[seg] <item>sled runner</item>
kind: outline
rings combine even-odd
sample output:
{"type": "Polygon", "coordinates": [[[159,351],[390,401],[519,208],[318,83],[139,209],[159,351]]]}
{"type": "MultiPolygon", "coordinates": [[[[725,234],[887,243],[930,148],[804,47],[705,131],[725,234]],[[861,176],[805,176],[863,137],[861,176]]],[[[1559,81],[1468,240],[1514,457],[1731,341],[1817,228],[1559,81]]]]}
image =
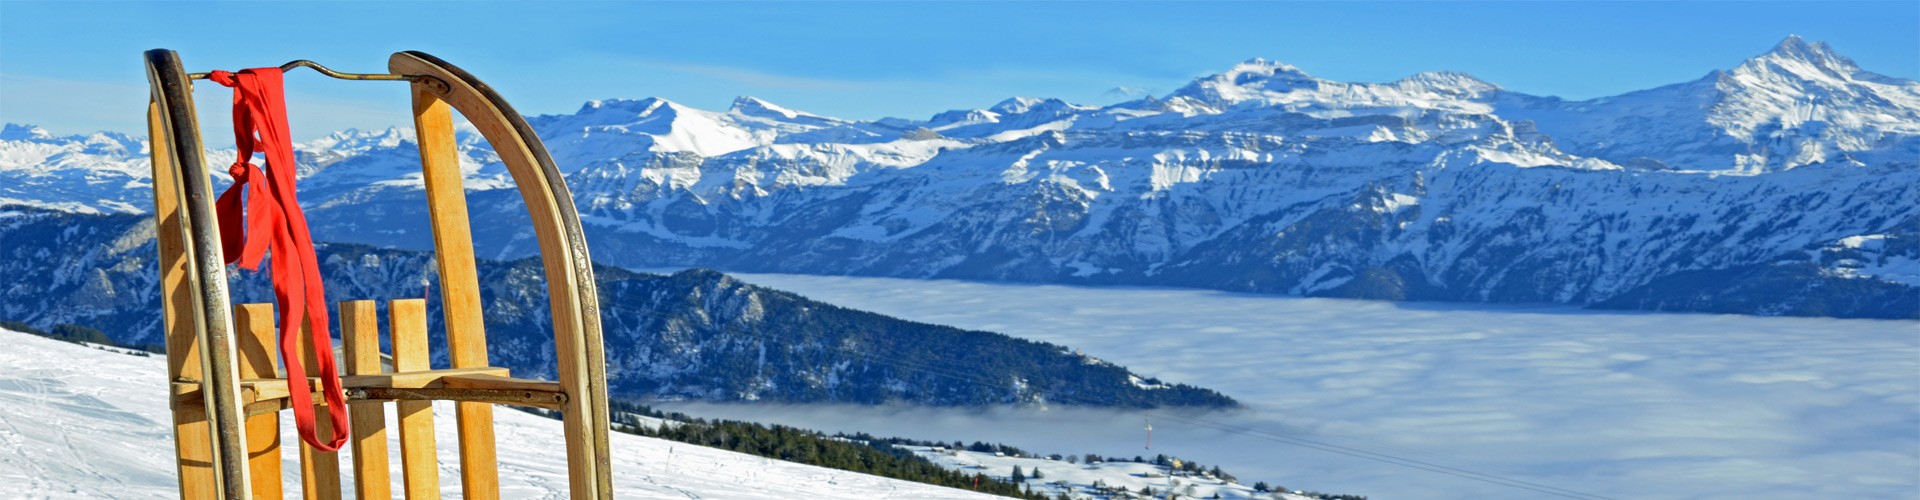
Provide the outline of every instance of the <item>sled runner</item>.
{"type": "MultiPolygon", "coordinates": [[[[304,59],[281,67],[282,72],[306,66],[332,78],[408,82],[433,233],[450,369],[430,369],[425,299],[386,297],[392,371],[384,371],[376,300],[341,301],[337,323],[328,321],[324,308],[290,330],[275,332],[275,304],[230,304],[227,265],[238,242],[222,240],[222,215],[217,213],[193,103],[194,80],[213,78],[223,86],[259,73],[187,73],[174,51],[158,49],[144,53],[152,94],[148,109],[161,289],[181,498],[282,498],[280,411],[296,409],[309,440],[334,433],[324,392],[344,396],[357,498],[392,498],[387,433],[397,432],[405,498],[437,498],[440,486],[434,449],[450,445],[459,448],[461,493],[468,498],[497,498],[498,474],[493,438],[493,405],[506,404],[558,410],[562,415],[571,498],[612,499],[608,444],[609,419],[598,298],[586,244],[571,196],[550,156],[523,118],[487,85],[466,72],[431,55],[413,51],[392,54],[387,74],[341,74],[304,59]],[[558,382],[512,378],[507,369],[489,366],[477,274],[451,114],[455,109],[480,131],[510,172],[531,216],[548,285],[558,382]],[[331,371],[330,342],[288,332],[325,332],[329,323],[339,325],[345,371],[331,391],[320,371],[309,371],[310,383],[281,378],[272,353],[285,351],[287,372],[316,367],[331,371]],[[457,443],[434,443],[432,400],[456,401],[457,443]],[[398,414],[398,429],[385,428],[388,401],[398,414]],[[309,398],[295,393],[302,384],[318,391],[309,398]],[[295,402],[311,399],[314,408],[294,408],[295,402]],[[303,345],[277,346],[290,337],[303,345]]],[[[297,439],[304,498],[338,498],[342,495],[337,455],[297,439]]],[[[248,204],[261,199],[266,180],[243,160],[235,164],[236,190],[249,179],[248,204]]],[[[278,294],[283,270],[300,256],[274,245],[271,257],[278,294]]],[[[292,208],[299,234],[306,229],[296,207],[292,208]]],[[[274,164],[269,153],[268,173],[293,166],[274,164]]],[[[243,254],[264,254],[249,241],[243,254]]],[[[248,225],[263,220],[249,210],[248,225]]],[[[249,225],[248,238],[262,236],[249,225]]]]}

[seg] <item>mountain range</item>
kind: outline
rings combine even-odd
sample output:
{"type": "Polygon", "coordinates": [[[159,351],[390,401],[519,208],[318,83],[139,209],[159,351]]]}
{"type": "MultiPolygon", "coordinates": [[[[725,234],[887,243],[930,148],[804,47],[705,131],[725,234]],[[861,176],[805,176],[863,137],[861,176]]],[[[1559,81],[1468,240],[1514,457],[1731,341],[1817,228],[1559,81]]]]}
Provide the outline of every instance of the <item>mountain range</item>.
{"type": "MultiPolygon", "coordinates": [[[[756,286],[715,271],[695,269],[664,276],[599,265],[595,272],[599,288],[610,395],[623,400],[872,404],[903,403],[935,406],[1064,405],[1134,408],[1180,407],[1233,408],[1240,403],[1212,390],[1158,380],[1067,347],[997,334],[914,322],[818,302],[799,295],[756,286]]],[[[121,214],[76,214],[35,209],[18,209],[0,220],[0,274],[12,278],[0,287],[0,318],[46,329],[65,324],[89,327],[119,346],[163,345],[153,224],[144,216],[121,214]]],[[[523,377],[552,379],[557,372],[543,272],[536,258],[482,262],[478,266],[490,362],[523,377]]],[[[334,243],[317,247],[329,303],[358,299],[389,300],[424,296],[438,287],[432,253],[334,243]]],[[[230,274],[234,303],[273,303],[266,273],[244,271],[230,274]]],[[[434,366],[448,367],[439,299],[428,300],[429,336],[434,366]]]]}
{"type": "MultiPolygon", "coordinates": [[[[1604,98],[1573,100],[1524,94],[1460,73],[1432,72],[1384,83],[1338,83],[1278,62],[1254,59],[1160,95],[1100,107],[1029,97],[917,119],[843,120],[742,97],[722,113],[657,99],[591,101],[572,114],[529,117],[567,177],[597,260],[620,267],[701,266],[744,271],[1195,287],[1277,294],[1399,300],[1565,303],[1592,307],[1880,318],[1920,318],[1920,83],[1868,72],[1824,44],[1791,36],[1766,53],[1692,81],[1604,98]]],[[[430,246],[412,133],[346,130],[299,146],[303,194],[318,240],[417,250],[430,246]]],[[[141,213],[149,203],[144,141],[119,133],[59,137],[29,126],[8,125],[0,133],[0,204],[83,213],[141,213]]],[[[523,209],[500,162],[474,132],[459,136],[476,227],[527,228],[523,209]]],[[[528,230],[477,233],[477,246],[492,259],[512,260],[536,252],[528,230]]]]}

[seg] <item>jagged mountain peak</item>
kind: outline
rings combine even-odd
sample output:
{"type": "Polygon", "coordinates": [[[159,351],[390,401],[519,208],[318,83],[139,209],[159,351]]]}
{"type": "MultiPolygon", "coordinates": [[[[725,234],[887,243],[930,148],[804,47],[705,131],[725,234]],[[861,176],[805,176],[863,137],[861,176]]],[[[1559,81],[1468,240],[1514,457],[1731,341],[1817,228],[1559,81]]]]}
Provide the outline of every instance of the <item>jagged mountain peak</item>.
{"type": "Polygon", "coordinates": [[[378,147],[389,148],[398,146],[404,142],[412,142],[415,138],[413,128],[391,126],[381,130],[363,130],[351,128],[331,133],[322,138],[299,145],[300,149],[315,150],[355,151],[378,147]]]}
{"type": "Polygon", "coordinates": [[[1016,114],[1023,113],[1045,103],[1065,103],[1058,99],[1015,96],[1002,101],[987,109],[1002,114],[1016,114]]]}
{"type": "Polygon", "coordinates": [[[1256,57],[1237,64],[1222,75],[1264,75],[1291,78],[1315,78],[1296,67],[1279,61],[1256,57]]]}
{"type": "Polygon", "coordinates": [[[1767,52],[1747,60],[1726,75],[1734,76],[1781,75],[1797,80],[1823,83],[1829,85],[1841,85],[1853,80],[1861,70],[1852,60],[1839,54],[1824,42],[1816,41],[1809,42],[1796,35],[1791,35],[1767,52]]]}
{"type": "Polygon", "coordinates": [[[1163,109],[1189,116],[1222,113],[1237,109],[1270,108],[1322,118],[1353,116],[1387,116],[1410,118],[1436,113],[1478,115],[1490,114],[1491,109],[1481,97],[1501,90],[1498,86],[1464,73],[1454,72],[1429,72],[1386,83],[1341,82],[1316,77],[1288,64],[1256,58],[1239,64],[1226,72],[1198,79],[1165,97],[1163,109]]]}
{"type": "Polygon", "coordinates": [[[0,140],[10,140],[14,141],[29,140],[50,140],[55,137],[46,130],[37,126],[25,124],[6,123],[0,130],[0,140]]]}
{"type": "Polygon", "coordinates": [[[759,117],[793,119],[807,114],[792,110],[752,96],[739,96],[733,102],[729,109],[730,113],[759,117]]]}
{"type": "Polygon", "coordinates": [[[1817,163],[1868,164],[1899,160],[1920,154],[1920,82],[1874,74],[1864,70],[1825,43],[1790,35],[1769,50],[1727,70],[1717,70],[1698,80],[1585,101],[1565,101],[1506,93],[1499,98],[1497,113],[1504,118],[1532,120],[1569,153],[1655,168],[1754,174],[1786,170],[1817,163]]]}
{"type": "Polygon", "coordinates": [[[987,109],[1004,116],[1016,115],[1034,112],[1054,113],[1082,109],[1095,109],[1097,108],[1073,104],[1058,98],[1013,97],[1002,101],[987,109]]]}
{"type": "Polygon", "coordinates": [[[997,122],[1000,118],[1001,114],[989,110],[971,109],[962,109],[960,110],[951,110],[937,114],[929,120],[927,124],[938,127],[960,124],[969,124],[997,122]]]}
{"type": "Polygon", "coordinates": [[[587,101],[575,114],[580,115],[594,115],[609,114],[646,116],[659,112],[672,112],[685,107],[674,102],[660,97],[648,97],[639,99],[624,99],[618,98],[587,101]]]}
{"type": "Polygon", "coordinates": [[[1825,41],[1808,41],[1797,35],[1789,35],[1770,50],[1766,55],[1812,62],[1837,61],[1846,61],[1850,67],[1852,62],[1835,51],[1825,41]]]}
{"type": "Polygon", "coordinates": [[[1285,93],[1300,89],[1317,89],[1321,80],[1291,65],[1259,58],[1255,58],[1243,62],[1222,73],[1198,78],[1170,95],[1169,100],[1175,97],[1186,97],[1213,104],[1228,104],[1250,99],[1262,93],[1285,93]]]}
{"type": "Polygon", "coordinates": [[[1486,81],[1467,73],[1451,71],[1433,71],[1418,73],[1403,79],[1397,83],[1416,86],[1438,91],[1451,91],[1468,95],[1497,91],[1502,89],[1497,85],[1486,81]]]}
{"type": "Polygon", "coordinates": [[[540,116],[530,121],[550,143],[583,147],[578,156],[565,159],[569,164],[584,165],[616,157],[636,144],[642,149],[658,152],[689,152],[704,156],[714,156],[753,147],[762,143],[732,115],[701,110],[658,97],[641,99],[612,99],[588,101],[576,114],[540,116]]]}
{"type": "Polygon", "coordinates": [[[786,134],[803,134],[828,128],[843,126],[852,123],[841,119],[818,115],[781,106],[759,98],[750,96],[738,96],[724,115],[738,125],[755,130],[764,139],[777,142],[786,134]]]}

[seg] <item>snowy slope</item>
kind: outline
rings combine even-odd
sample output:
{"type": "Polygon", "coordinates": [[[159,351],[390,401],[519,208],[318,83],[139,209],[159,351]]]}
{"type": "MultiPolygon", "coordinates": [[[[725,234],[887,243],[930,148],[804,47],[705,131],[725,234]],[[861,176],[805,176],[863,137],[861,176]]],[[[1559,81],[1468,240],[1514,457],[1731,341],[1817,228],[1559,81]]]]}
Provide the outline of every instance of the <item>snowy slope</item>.
{"type": "MultiPolygon", "coordinates": [[[[10,347],[0,351],[0,479],[9,498],[177,498],[162,357],[140,357],[81,346],[0,329],[0,340],[10,347]]],[[[618,498],[993,498],[969,492],[797,464],[630,435],[614,434],[611,445],[618,498]]],[[[566,478],[559,422],[524,413],[504,410],[495,413],[503,498],[564,498],[566,478]]],[[[436,410],[443,493],[458,498],[456,449],[451,405],[439,404],[436,410]]],[[[298,491],[297,467],[286,467],[288,491],[298,491]]],[[[284,445],[284,464],[298,464],[296,448],[284,445]]],[[[397,436],[388,448],[398,451],[397,436]]],[[[282,429],[292,429],[289,416],[282,429]]]]}
{"type": "Polygon", "coordinates": [[[1094,489],[1096,483],[1107,488],[1122,488],[1135,492],[1150,488],[1160,495],[1169,490],[1185,498],[1311,500],[1307,497],[1293,494],[1256,491],[1252,486],[1215,478],[1210,475],[1179,473],[1169,477],[1168,468],[1148,463],[1112,462],[1081,464],[1035,457],[1018,457],[1001,454],[918,446],[902,446],[920,456],[948,468],[1004,479],[1009,478],[1017,465],[1028,479],[1023,483],[1036,492],[1050,495],[1066,494],[1069,498],[1111,498],[1120,496],[1104,494],[1094,489]],[[1030,478],[1038,470],[1043,476],[1038,479],[1030,478]]]}

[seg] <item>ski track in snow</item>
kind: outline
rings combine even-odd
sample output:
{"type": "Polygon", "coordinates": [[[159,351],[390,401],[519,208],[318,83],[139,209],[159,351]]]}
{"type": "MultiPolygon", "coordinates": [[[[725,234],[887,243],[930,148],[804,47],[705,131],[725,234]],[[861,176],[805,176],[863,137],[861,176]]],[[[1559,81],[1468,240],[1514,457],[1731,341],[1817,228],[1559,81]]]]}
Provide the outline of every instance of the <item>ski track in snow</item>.
{"type": "MultiPolygon", "coordinates": [[[[0,329],[0,339],[9,345],[0,351],[0,499],[85,498],[178,498],[163,356],[135,357],[0,329]]],[[[815,467],[632,435],[614,434],[611,443],[617,499],[953,498],[996,498],[971,492],[815,467]]],[[[495,411],[502,499],[566,499],[564,451],[560,422],[508,409],[495,411]]],[[[453,405],[441,401],[435,407],[441,488],[446,498],[460,498],[453,405]]],[[[282,412],[284,478],[288,494],[299,491],[298,456],[290,412],[282,412]]],[[[397,426],[389,409],[389,456],[395,493],[400,491],[397,426]]],[[[351,449],[341,452],[344,492],[352,493],[351,449]]]]}
{"type": "MultiPolygon", "coordinates": [[[[1168,382],[1219,389],[1250,407],[1243,411],[1190,416],[1616,498],[1913,498],[1920,480],[1920,322],[1587,311],[1559,306],[1499,306],[1308,299],[1177,289],[1083,287],[886,278],[735,274],[746,281],[845,306],[913,320],[991,331],[1066,345],[1168,382]]],[[[1300,488],[1384,498],[1538,498],[1542,495],[1166,421],[1154,421],[1153,450],[1142,449],[1141,414],[1070,408],[973,410],[675,403],[657,405],[710,418],[740,418],[815,428],[937,440],[999,441],[1039,453],[1093,453],[1127,457],[1165,453],[1221,467],[1248,483],[1259,480],[1300,488]]]]}

